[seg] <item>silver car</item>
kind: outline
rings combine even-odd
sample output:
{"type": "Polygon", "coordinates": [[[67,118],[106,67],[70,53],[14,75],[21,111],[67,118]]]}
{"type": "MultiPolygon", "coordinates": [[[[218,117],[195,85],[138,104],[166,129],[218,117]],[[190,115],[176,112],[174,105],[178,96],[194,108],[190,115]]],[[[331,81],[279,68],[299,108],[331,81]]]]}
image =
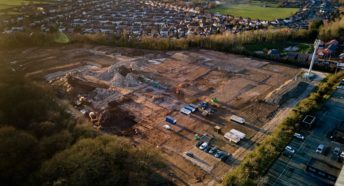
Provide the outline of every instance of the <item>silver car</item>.
{"type": "Polygon", "coordinates": [[[299,133],[294,133],[294,137],[301,140],[304,140],[305,137],[303,135],[299,133]]]}
{"type": "Polygon", "coordinates": [[[291,146],[287,146],[286,145],[285,150],[292,154],[296,153],[295,152],[295,148],[294,150],[291,146]]]}

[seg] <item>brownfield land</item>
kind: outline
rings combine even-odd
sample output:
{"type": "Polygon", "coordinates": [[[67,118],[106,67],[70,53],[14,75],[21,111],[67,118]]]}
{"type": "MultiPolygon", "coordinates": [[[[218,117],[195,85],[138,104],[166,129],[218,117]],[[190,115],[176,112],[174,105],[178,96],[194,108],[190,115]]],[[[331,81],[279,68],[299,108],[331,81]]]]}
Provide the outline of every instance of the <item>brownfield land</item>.
{"type": "MultiPolygon", "coordinates": [[[[95,112],[94,126],[105,132],[130,137],[135,145],[148,145],[160,149],[165,158],[169,168],[164,175],[169,176],[178,185],[188,185],[200,182],[204,184],[213,185],[221,181],[223,175],[237,165],[250,150],[270,132],[274,129],[286,112],[311,90],[312,86],[298,77],[302,70],[292,67],[230,54],[204,50],[178,51],[171,51],[167,52],[85,45],[69,45],[64,47],[44,48],[34,48],[18,51],[4,51],[3,54],[12,57],[7,59],[14,71],[21,71],[29,78],[40,80],[44,79],[56,89],[59,97],[64,100],[69,100],[74,107],[74,112],[80,110],[87,118],[90,112],[95,112]],[[201,136],[206,133],[212,139],[211,143],[224,151],[232,154],[231,158],[224,162],[207,153],[200,150],[196,147],[195,135],[201,136]],[[191,103],[197,104],[197,103],[215,98],[218,102],[211,105],[215,112],[207,117],[196,111],[188,116],[178,112],[182,107],[191,103]],[[237,144],[231,143],[222,136],[231,129],[236,129],[246,134],[246,138],[237,144]],[[230,121],[230,116],[234,114],[246,119],[246,124],[240,124],[230,121]],[[168,123],[164,120],[168,114],[177,120],[177,125],[170,125],[170,129],[165,128],[168,123]],[[194,152],[194,159],[184,155],[188,151],[194,152]],[[214,131],[214,126],[220,126],[222,132],[218,133],[214,131]]],[[[75,117],[81,113],[74,113],[75,117]]]]}

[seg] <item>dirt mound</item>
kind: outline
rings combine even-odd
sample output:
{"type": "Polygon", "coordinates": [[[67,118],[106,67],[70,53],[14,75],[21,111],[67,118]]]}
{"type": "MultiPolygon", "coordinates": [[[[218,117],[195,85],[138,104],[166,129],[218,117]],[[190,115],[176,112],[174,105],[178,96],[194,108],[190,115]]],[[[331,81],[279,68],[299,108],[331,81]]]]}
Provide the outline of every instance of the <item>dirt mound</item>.
{"type": "Polygon", "coordinates": [[[134,87],[139,85],[138,77],[134,74],[133,74],[131,69],[126,67],[122,65],[123,66],[112,65],[101,71],[92,75],[99,79],[104,81],[108,81],[112,86],[127,87],[134,87]]]}
{"type": "Polygon", "coordinates": [[[309,84],[305,82],[301,82],[297,84],[297,86],[282,96],[278,104],[281,105],[288,101],[288,100],[297,98],[308,88],[309,84]]]}

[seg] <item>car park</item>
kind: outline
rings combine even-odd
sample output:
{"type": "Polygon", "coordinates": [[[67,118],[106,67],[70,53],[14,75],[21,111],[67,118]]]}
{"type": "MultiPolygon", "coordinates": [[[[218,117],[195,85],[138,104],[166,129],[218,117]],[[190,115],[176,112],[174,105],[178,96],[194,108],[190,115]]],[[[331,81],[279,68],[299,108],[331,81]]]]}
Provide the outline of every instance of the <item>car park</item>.
{"type": "Polygon", "coordinates": [[[322,154],[324,150],[325,146],[322,144],[318,145],[318,146],[316,150],[316,153],[322,154]]]}
{"type": "Polygon", "coordinates": [[[205,142],[201,144],[199,148],[200,150],[204,150],[207,146],[208,148],[208,143],[206,142],[205,142]]]}
{"type": "MultiPolygon", "coordinates": [[[[214,156],[214,157],[219,159],[224,162],[227,161],[227,160],[231,155],[228,153],[219,149],[218,147],[210,145],[209,143],[200,141],[196,143],[196,147],[197,147],[201,150],[209,154],[214,156]]],[[[193,157],[194,155],[191,156],[187,151],[185,154],[190,157],[193,157]]]]}
{"type": "MultiPolygon", "coordinates": [[[[267,174],[269,179],[266,185],[313,185],[334,185],[335,180],[343,166],[344,157],[344,153],[340,154],[344,148],[344,144],[334,140],[334,132],[328,133],[341,126],[344,119],[344,115],[338,114],[344,111],[343,103],[340,97],[344,96],[344,90],[336,90],[334,94],[321,110],[319,113],[313,113],[318,119],[318,121],[313,123],[317,127],[307,128],[300,127],[297,132],[305,136],[304,140],[301,140],[295,137],[293,132],[293,138],[288,145],[295,149],[295,153],[293,155],[286,150],[283,153],[273,164],[270,168],[267,174]],[[316,154],[317,149],[320,144],[322,145],[316,154]],[[339,158],[336,155],[339,153],[339,158]],[[286,158],[287,156],[291,158],[286,158]]],[[[310,123],[314,119],[309,119],[310,123]]]]}
{"type": "Polygon", "coordinates": [[[294,137],[297,139],[302,140],[304,140],[305,137],[301,134],[299,133],[294,133],[294,137]]]}

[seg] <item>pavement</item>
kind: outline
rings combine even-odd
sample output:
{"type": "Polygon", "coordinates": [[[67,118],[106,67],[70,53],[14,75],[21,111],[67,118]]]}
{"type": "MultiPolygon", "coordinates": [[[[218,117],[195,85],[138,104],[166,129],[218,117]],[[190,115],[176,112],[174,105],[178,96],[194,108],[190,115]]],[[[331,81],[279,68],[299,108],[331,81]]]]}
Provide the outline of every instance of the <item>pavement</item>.
{"type": "MultiPolygon", "coordinates": [[[[296,152],[291,158],[281,155],[270,168],[267,174],[268,180],[266,184],[272,186],[279,185],[277,186],[288,185],[333,185],[334,183],[328,180],[320,178],[306,171],[306,165],[312,157],[315,158],[324,160],[335,167],[342,167],[343,164],[337,161],[332,158],[332,152],[335,147],[339,147],[343,152],[344,148],[344,145],[330,140],[327,136],[329,132],[344,120],[344,89],[337,89],[333,94],[330,99],[316,115],[317,119],[315,128],[311,130],[303,130],[302,132],[305,136],[305,140],[293,139],[288,145],[294,148],[296,152]],[[328,149],[328,153],[320,154],[314,153],[319,144],[324,144],[328,149]]],[[[338,175],[340,170],[339,168],[338,175]]]]}

